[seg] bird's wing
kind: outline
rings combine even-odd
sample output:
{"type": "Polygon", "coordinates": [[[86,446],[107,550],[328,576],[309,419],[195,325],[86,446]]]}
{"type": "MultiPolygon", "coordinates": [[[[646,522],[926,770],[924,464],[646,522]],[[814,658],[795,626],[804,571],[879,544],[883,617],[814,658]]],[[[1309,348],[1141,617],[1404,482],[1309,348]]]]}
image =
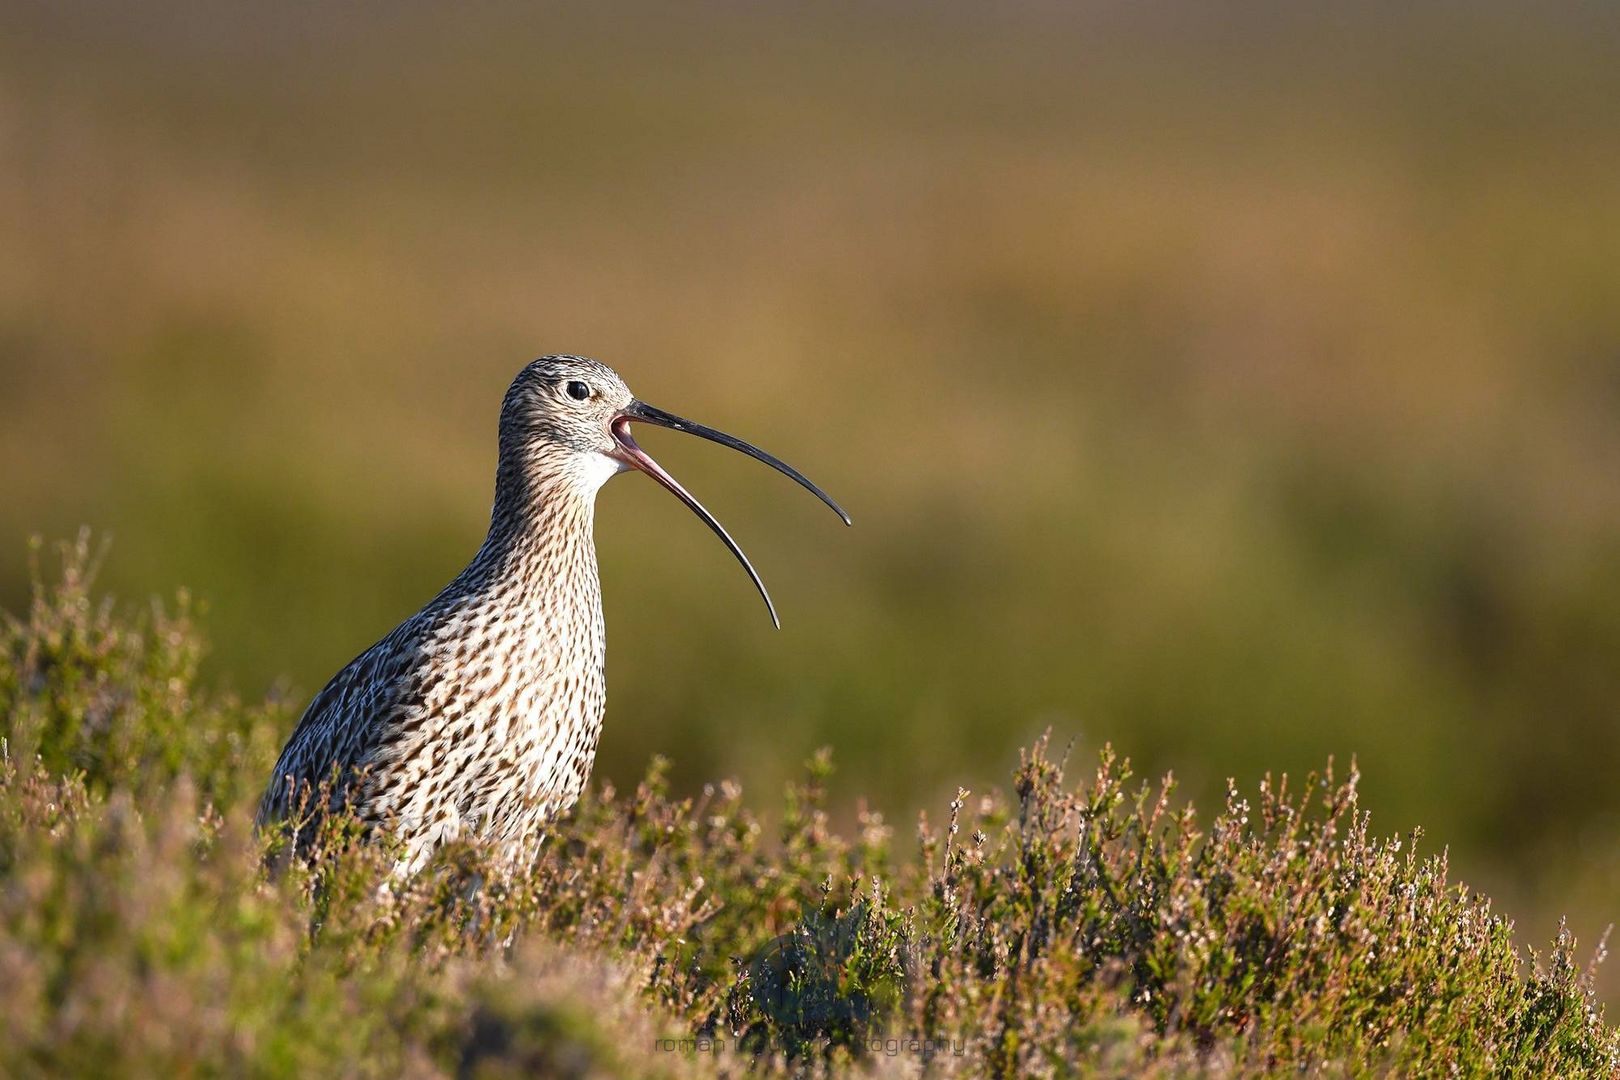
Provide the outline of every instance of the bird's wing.
{"type": "Polygon", "coordinates": [[[259,809],[260,824],[284,817],[312,789],[329,782],[336,785],[331,802],[338,800],[353,768],[362,763],[386,733],[390,709],[402,686],[408,685],[418,659],[409,622],[352,661],[334,677],[310,703],[280,755],[259,809]]]}

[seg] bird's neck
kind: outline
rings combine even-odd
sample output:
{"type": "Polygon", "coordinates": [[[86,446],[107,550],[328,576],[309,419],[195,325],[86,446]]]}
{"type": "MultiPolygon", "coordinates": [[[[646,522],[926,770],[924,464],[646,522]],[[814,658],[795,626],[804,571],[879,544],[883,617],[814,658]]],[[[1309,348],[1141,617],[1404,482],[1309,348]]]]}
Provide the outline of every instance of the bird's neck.
{"type": "Polygon", "coordinates": [[[481,591],[507,593],[507,599],[555,602],[559,594],[594,605],[599,603],[599,585],[593,535],[595,498],[600,482],[573,469],[509,468],[504,463],[497,477],[496,496],[489,532],[477,556],[464,574],[471,579],[464,583],[481,591]]]}

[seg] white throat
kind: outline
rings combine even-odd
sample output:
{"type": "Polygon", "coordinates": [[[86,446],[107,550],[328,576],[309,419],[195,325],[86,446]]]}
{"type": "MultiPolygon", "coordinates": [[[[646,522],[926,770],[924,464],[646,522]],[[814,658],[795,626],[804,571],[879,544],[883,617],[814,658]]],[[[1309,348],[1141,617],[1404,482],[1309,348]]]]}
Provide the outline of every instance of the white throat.
{"type": "Polygon", "coordinates": [[[606,482],[619,473],[629,470],[630,466],[617,459],[601,453],[591,453],[582,456],[577,462],[574,470],[578,483],[587,494],[594,496],[606,482]]]}

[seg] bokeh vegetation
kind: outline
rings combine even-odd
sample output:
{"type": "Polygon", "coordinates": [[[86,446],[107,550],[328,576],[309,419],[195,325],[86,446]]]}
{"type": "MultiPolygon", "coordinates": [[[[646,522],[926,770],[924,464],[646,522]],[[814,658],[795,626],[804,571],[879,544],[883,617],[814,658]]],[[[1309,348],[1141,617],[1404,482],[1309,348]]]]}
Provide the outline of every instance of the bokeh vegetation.
{"type": "MultiPolygon", "coordinates": [[[[114,536],[108,583],[134,597],[194,587],[215,633],[203,677],[289,710],[447,580],[476,547],[489,501],[496,402],[515,368],[541,351],[581,351],[609,360],[648,401],[736,431],[793,460],[851,507],[852,531],[758,466],[686,439],[649,437],[651,448],[734,528],[778,595],[786,629],[774,635],[725,553],[655,486],[627,477],[605,491],[599,526],[612,648],[601,774],[628,787],[654,752],[672,757],[677,794],[726,774],[771,791],[819,744],[837,751],[829,806],[848,830],[857,794],[895,821],[997,778],[1039,731],[1119,747],[1151,775],[1172,767],[1199,800],[1355,754],[1387,828],[1417,825],[1542,938],[1566,910],[1585,941],[1613,920],[1620,879],[1620,664],[1620,29],[1608,5],[1129,6],[1067,13],[1032,4],[763,8],[697,4],[561,12],[517,4],[249,7],[11,3],[0,69],[0,552],[89,524],[114,536]]],[[[0,558],[0,600],[27,604],[27,560],[0,558]]],[[[196,783],[220,750],[197,733],[196,783]]]]}
{"type": "Polygon", "coordinates": [[[441,1076],[932,1075],[947,1076],[1528,1075],[1609,1077],[1620,1067],[1620,1034],[1608,1026],[1567,931],[1544,954],[1522,953],[1489,901],[1448,880],[1447,859],[1373,831],[1351,775],[1312,774],[1300,788],[1266,777],[1253,804],[1234,788],[1219,812],[1201,817],[1165,784],[1138,784],[1109,748],[1083,780],[1065,779],[1063,755],[1042,738],[1022,754],[1009,792],[961,793],[903,842],[871,811],[846,834],[827,815],[828,755],[817,754],[787,791],[775,828],[764,824],[733,781],[708,786],[694,799],[671,795],[662,761],[628,793],[599,787],[551,837],[533,873],[502,877],[475,846],[453,847],[415,879],[388,879],[394,854],[342,819],[325,822],[310,862],[284,859],[288,835],[252,831],[251,808],[287,715],[222,698],[196,684],[197,635],[173,611],[120,612],[91,592],[88,548],[69,549],[66,573],[0,631],[0,1072],[7,1076],[441,1076]]]}

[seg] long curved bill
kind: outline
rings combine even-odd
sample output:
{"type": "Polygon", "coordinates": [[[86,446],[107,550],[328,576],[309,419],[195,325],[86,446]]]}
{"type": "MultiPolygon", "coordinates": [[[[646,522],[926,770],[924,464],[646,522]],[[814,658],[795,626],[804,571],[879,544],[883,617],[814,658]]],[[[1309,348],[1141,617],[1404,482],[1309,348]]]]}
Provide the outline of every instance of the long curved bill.
{"type": "Polygon", "coordinates": [[[785,474],[810,491],[837,513],[846,525],[852,524],[849,516],[831,497],[797,470],[755,446],[728,434],[685,419],[634,400],[613,419],[610,430],[617,445],[616,456],[625,464],[649,475],[683,502],[720,538],[749,575],[765,603],[774,625],[779,628],[780,624],[774,605],[763,582],[740,547],[709,511],[636,443],[630,432],[631,422],[644,422],[698,436],[742,452],[785,474]]]}

